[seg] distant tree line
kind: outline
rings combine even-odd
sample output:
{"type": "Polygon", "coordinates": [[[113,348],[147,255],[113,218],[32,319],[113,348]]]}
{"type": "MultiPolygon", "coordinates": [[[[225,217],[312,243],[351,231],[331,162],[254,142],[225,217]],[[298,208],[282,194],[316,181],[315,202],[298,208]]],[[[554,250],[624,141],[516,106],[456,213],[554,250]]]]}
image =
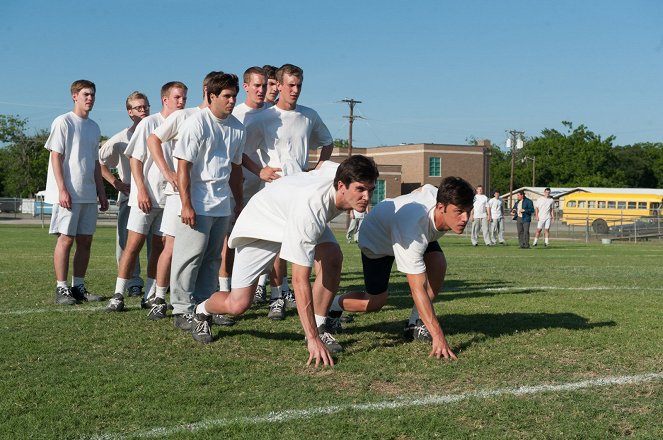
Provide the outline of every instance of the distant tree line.
{"type": "MultiPolygon", "coordinates": [[[[663,188],[663,143],[636,143],[632,145],[618,146],[613,145],[614,135],[604,139],[583,125],[574,127],[571,122],[563,121],[565,132],[552,129],[544,129],[539,136],[527,138],[522,149],[516,151],[516,164],[514,174],[514,189],[532,185],[532,163],[531,158],[535,158],[535,186],[566,187],[586,186],[607,187],[663,188]]],[[[511,168],[511,151],[505,151],[494,145],[491,152],[491,190],[498,189],[503,193],[508,192],[511,168]]]]}

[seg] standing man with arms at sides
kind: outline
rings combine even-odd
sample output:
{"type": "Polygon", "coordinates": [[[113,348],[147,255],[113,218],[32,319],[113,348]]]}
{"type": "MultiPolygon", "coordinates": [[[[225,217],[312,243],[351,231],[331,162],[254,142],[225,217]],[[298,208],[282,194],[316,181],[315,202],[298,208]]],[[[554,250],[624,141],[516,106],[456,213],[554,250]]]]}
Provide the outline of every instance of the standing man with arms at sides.
{"type": "MultiPolygon", "coordinates": [[[[246,157],[243,163],[245,167],[266,182],[272,182],[280,177],[309,169],[308,161],[310,148],[322,147],[319,157],[319,163],[330,159],[333,147],[333,139],[329,131],[315,110],[297,104],[301,92],[304,76],[303,70],[291,64],[284,64],[276,73],[279,96],[278,102],[273,106],[264,110],[257,115],[247,135],[253,138],[253,130],[257,131],[256,137],[261,139],[260,147],[268,164],[262,167],[246,157]]],[[[285,314],[285,306],[296,307],[292,291],[288,289],[286,263],[278,259],[275,263],[275,276],[272,280],[272,300],[268,317],[272,319],[283,319],[285,314]]]]}
{"type": "MultiPolygon", "coordinates": [[[[166,295],[170,282],[172,256],[176,227],[180,220],[181,203],[177,183],[177,163],[172,156],[172,152],[179,137],[179,130],[187,118],[208,107],[207,86],[213,76],[224,73],[212,71],[204,77],[202,90],[203,98],[200,106],[178,110],[169,115],[163,123],[157,127],[148,137],[147,144],[150,155],[167,182],[164,192],[166,201],[164,207],[160,230],[163,236],[164,246],[158,261],[156,271],[156,282],[155,297],[146,299],[151,305],[147,319],[156,320],[165,318],[167,310],[166,295]]],[[[184,319],[176,319],[174,323],[183,325],[190,331],[190,315],[184,319]]]]}
{"type": "Polygon", "coordinates": [[[512,218],[517,221],[517,228],[519,244],[520,248],[525,249],[529,249],[529,230],[531,221],[531,217],[534,212],[534,207],[532,201],[526,197],[524,191],[520,190],[517,194],[518,199],[511,210],[511,214],[515,217],[512,218]]]}
{"type": "Polygon", "coordinates": [[[334,365],[330,353],[341,351],[342,347],[325,330],[326,312],[339,286],[342,263],[342,252],[327,223],[343,211],[354,209],[365,211],[379,173],[373,160],[364,156],[356,155],[345,160],[339,165],[328,161],[320,165],[319,169],[306,173],[300,172],[280,179],[256,194],[246,206],[239,217],[230,238],[230,246],[236,249],[231,292],[218,292],[197,307],[194,322],[193,339],[206,343],[213,341],[208,323],[210,313],[241,314],[251,306],[259,275],[271,267],[277,254],[292,264],[292,273],[298,312],[305,333],[309,355],[308,363],[334,365]],[[312,288],[309,279],[314,266],[316,276],[312,288]]]}
{"type": "MultiPolygon", "coordinates": [[[[114,294],[106,308],[107,312],[118,312],[124,310],[124,292],[127,286],[136,261],[147,236],[152,236],[152,247],[147,267],[148,286],[155,282],[157,264],[164,245],[160,228],[165,200],[164,190],[166,183],[166,179],[155,164],[147,145],[148,136],[174,111],[184,108],[186,102],[187,88],[182,82],[170,82],[163,85],[161,89],[162,110],[158,113],[145,117],[137,126],[124,154],[129,157],[132,176],[129,204],[131,208],[127,225],[128,232],[127,243],[119,264],[114,294]]],[[[164,143],[164,153],[169,157],[173,147],[164,143]]]]}
{"type": "Polygon", "coordinates": [[[276,104],[278,97],[279,92],[278,89],[278,85],[276,77],[277,67],[270,65],[264,65],[263,70],[265,74],[266,80],[266,88],[264,102],[266,108],[270,107],[276,104]]]}
{"type": "Polygon", "coordinates": [[[382,201],[369,212],[364,220],[359,238],[366,292],[351,292],[335,297],[329,311],[328,332],[341,331],[340,321],[342,312],[367,312],[378,311],[386,304],[388,297],[388,287],[392,265],[395,260],[398,270],[406,274],[414,302],[409,321],[404,333],[407,339],[432,342],[431,356],[449,358],[456,358],[448,344],[435,313],[433,302],[441,288],[446,274],[447,262],[437,240],[450,230],[461,235],[467,223],[475,191],[468,182],[458,177],[445,177],[438,188],[428,184],[410,194],[382,201]]]}
{"type": "Polygon", "coordinates": [[[101,297],[88,292],[84,283],[84,279],[89,261],[93,236],[96,229],[97,211],[97,198],[102,211],[108,210],[108,202],[103,184],[98,158],[98,148],[100,137],[100,127],[88,117],[95,103],[96,87],[93,82],[86,80],[77,80],[72,83],[70,90],[74,106],[72,111],[57,117],[52,123],[50,134],[44,147],[50,151],[45,201],[54,205],[50,224],[49,233],[58,236],[54,252],[54,266],[56,279],[55,304],[69,305],[84,301],[100,301],[101,297]],[[73,275],[71,289],[67,284],[70,254],[74,241],[76,245],[73,264],[73,275]]]}
{"type": "Polygon", "coordinates": [[[544,193],[544,197],[537,199],[535,206],[535,210],[537,222],[537,228],[532,246],[537,246],[538,239],[543,228],[544,234],[545,247],[549,246],[549,229],[555,218],[554,209],[554,199],[550,196],[551,188],[545,188],[544,193]]]}
{"type": "Polygon", "coordinates": [[[488,198],[483,193],[483,188],[481,184],[476,187],[476,195],[474,196],[473,207],[470,217],[470,221],[472,222],[471,237],[472,246],[478,246],[478,235],[480,229],[482,233],[484,241],[487,246],[493,246],[489,231],[489,226],[491,219],[490,210],[488,206],[488,198]]]}
{"type": "Polygon", "coordinates": [[[494,193],[494,197],[488,201],[488,206],[490,210],[491,221],[490,224],[490,235],[492,244],[496,244],[499,240],[499,244],[505,245],[506,243],[504,239],[504,223],[503,202],[500,197],[500,193],[497,189],[494,193]]]}
{"type": "MultiPolygon", "coordinates": [[[[126,98],[126,106],[127,112],[133,125],[117,133],[107,140],[99,150],[99,159],[102,176],[118,191],[117,204],[118,208],[117,220],[116,259],[118,266],[127,241],[127,223],[130,211],[128,201],[131,185],[131,172],[129,158],[123,154],[139,122],[151,113],[148,97],[141,92],[135,91],[126,98]],[[117,167],[119,178],[116,178],[110,170],[117,167]]],[[[137,257],[131,278],[128,283],[128,296],[142,296],[143,280],[140,276],[140,261],[137,257]]],[[[148,238],[148,260],[150,252],[150,241],[148,238]]]]}
{"type": "MultiPolygon", "coordinates": [[[[233,109],[233,115],[245,126],[247,133],[251,133],[252,139],[247,138],[245,143],[244,154],[261,167],[267,164],[259,153],[260,138],[255,138],[258,133],[254,131],[250,132],[248,127],[252,124],[257,114],[265,108],[264,104],[266,85],[265,71],[260,67],[254,65],[245,71],[243,77],[243,87],[246,93],[245,102],[238,105],[233,109]]],[[[227,237],[232,230],[235,219],[232,219],[223,246],[219,276],[219,291],[230,291],[230,280],[234,255],[234,251],[228,248],[227,237]]],[[[243,191],[244,205],[264,186],[261,179],[253,173],[247,171],[244,175],[243,191]]],[[[257,303],[265,303],[265,286],[269,276],[269,272],[260,276],[256,293],[257,303]]],[[[231,319],[225,316],[225,321],[231,319]]]]}
{"type": "Polygon", "coordinates": [[[221,257],[221,249],[232,214],[230,196],[232,191],[235,202],[235,215],[240,213],[243,205],[242,188],[242,157],[245,138],[245,128],[232,114],[239,87],[237,75],[227,74],[212,76],[207,87],[209,107],[189,117],[183,125],[173,154],[178,160],[177,175],[181,201],[181,221],[176,227],[171,276],[171,298],[176,316],[194,312],[196,304],[207,299],[216,289],[221,257]]]}

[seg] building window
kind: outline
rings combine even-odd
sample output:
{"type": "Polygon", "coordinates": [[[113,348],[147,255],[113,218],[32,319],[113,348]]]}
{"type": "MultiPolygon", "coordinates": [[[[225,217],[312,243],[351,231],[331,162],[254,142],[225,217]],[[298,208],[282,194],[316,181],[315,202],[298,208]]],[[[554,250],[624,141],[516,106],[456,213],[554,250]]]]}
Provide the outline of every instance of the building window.
{"type": "Polygon", "coordinates": [[[376,183],[375,187],[371,200],[371,205],[375,205],[385,199],[385,180],[377,180],[376,183]]]}
{"type": "Polygon", "coordinates": [[[441,158],[439,157],[430,157],[429,160],[429,176],[432,177],[440,177],[441,175],[441,158]]]}

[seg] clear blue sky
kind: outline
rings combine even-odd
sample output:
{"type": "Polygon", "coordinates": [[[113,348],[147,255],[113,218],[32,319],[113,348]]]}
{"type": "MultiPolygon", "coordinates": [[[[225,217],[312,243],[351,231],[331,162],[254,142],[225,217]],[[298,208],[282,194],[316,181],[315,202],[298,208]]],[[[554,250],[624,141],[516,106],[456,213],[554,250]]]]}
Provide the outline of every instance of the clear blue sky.
{"type": "Polygon", "coordinates": [[[134,89],[148,93],[155,113],[160,107],[158,95],[161,84],[176,79],[189,85],[189,106],[200,104],[201,80],[210,69],[240,74],[251,65],[294,63],[306,71],[300,103],[317,109],[335,138],[347,138],[347,105],[337,102],[347,96],[363,101],[355,111],[366,119],[355,122],[355,146],[393,145],[404,142],[465,143],[468,137],[485,138],[504,146],[506,129],[518,129],[533,137],[546,128],[562,129],[561,120],[584,124],[603,137],[616,135],[616,145],[663,140],[663,2],[658,0],[604,1],[557,0],[379,1],[190,1],[57,1],[5,0],[0,3],[0,114],[16,114],[28,118],[33,128],[48,128],[54,117],[71,109],[69,84],[78,78],[92,79],[97,85],[97,101],[91,117],[97,121],[107,137],[128,125],[123,99],[134,89]]]}

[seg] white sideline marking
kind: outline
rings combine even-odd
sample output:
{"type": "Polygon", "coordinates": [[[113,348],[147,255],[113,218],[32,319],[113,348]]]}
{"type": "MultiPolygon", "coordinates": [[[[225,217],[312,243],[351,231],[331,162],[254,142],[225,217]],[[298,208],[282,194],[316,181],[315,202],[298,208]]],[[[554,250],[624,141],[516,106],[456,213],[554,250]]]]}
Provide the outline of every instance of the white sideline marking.
{"type": "MultiPolygon", "coordinates": [[[[663,292],[663,288],[647,288],[628,286],[600,286],[578,287],[546,286],[512,287],[491,287],[487,288],[475,287],[470,286],[462,289],[442,289],[440,298],[444,299],[444,293],[457,293],[481,291],[490,292],[520,292],[533,290],[542,291],[548,290],[573,291],[606,291],[610,290],[619,291],[633,291],[631,290],[644,291],[663,292]]],[[[21,315],[45,313],[57,312],[58,313],[83,312],[103,310],[106,306],[88,306],[84,307],[76,306],[54,306],[51,308],[38,308],[18,310],[0,311],[0,316],[21,315]]],[[[402,293],[410,293],[410,290],[390,290],[391,294],[402,293]]]]}
{"type": "Polygon", "coordinates": [[[254,425],[264,423],[278,423],[293,420],[307,419],[318,416],[334,414],[345,411],[375,411],[422,406],[442,406],[469,399],[483,399],[502,396],[517,396],[530,395],[551,392],[561,392],[617,385],[631,385],[663,380],[663,372],[626,376],[608,377],[554,385],[549,384],[484,390],[448,395],[433,395],[410,400],[401,399],[371,403],[338,405],[297,410],[287,410],[268,413],[264,415],[235,417],[206,420],[189,424],[170,427],[159,427],[148,430],[122,434],[103,434],[91,437],[92,440],[117,440],[135,438],[149,438],[162,437],[187,432],[193,432],[232,425],[254,425]]]}

